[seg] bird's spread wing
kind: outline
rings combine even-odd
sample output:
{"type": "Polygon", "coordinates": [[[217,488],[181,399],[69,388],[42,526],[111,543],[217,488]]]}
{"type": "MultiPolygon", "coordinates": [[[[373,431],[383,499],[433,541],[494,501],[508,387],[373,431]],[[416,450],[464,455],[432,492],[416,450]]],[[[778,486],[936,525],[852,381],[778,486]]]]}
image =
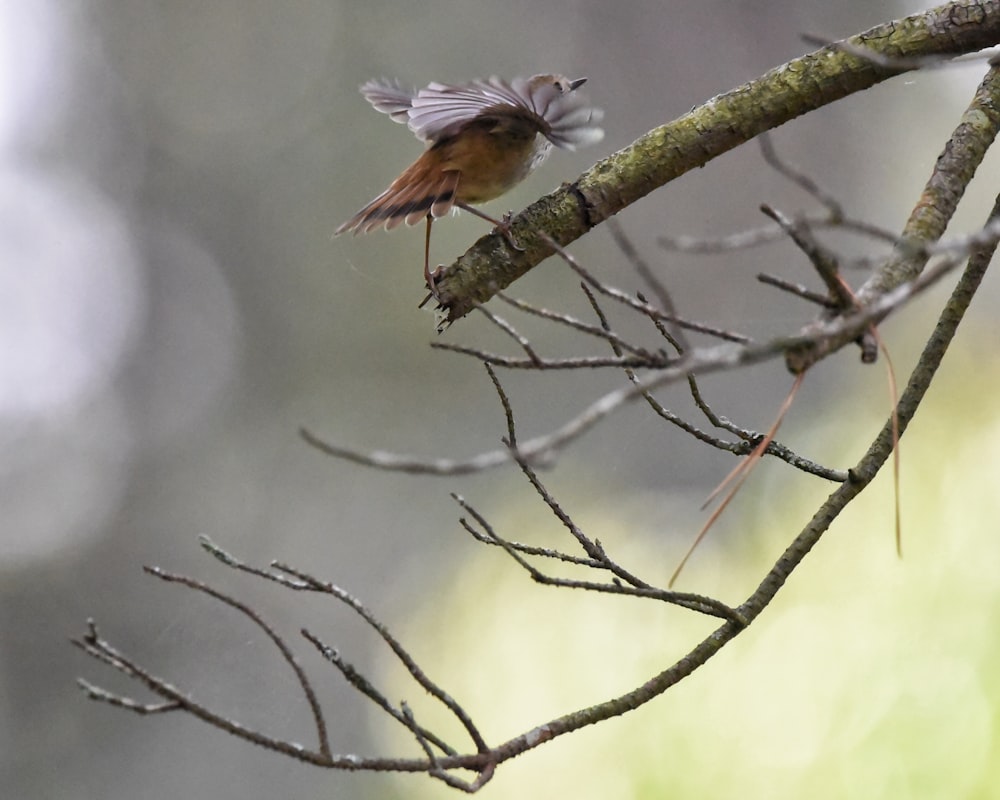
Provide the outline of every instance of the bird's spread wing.
{"type": "Polygon", "coordinates": [[[360,92],[376,110],[388,114],[395,122],[405,123],[420,140],[432,143],[457,133],[464,125],[478,117],[491,114],[519,114],[536,125],[539,131],[557,146],[571,150],[603,139],[603,131],[599,126],[604,112],[590,106],[583,96],[574,91],[564,92],[552,82],[538,82],[531,78],[515,78],[509,82],[494,76],[484,80],[477,80],[461,85],[433,83],[418,91],[404,86],[393,80],[378,79],[369,81],[361,86],[360,92]]]}
{"type": "Polygon", "coordinates": [[[495,76],[485,80],[478,80],[462,85],[433,83],[418,91],[412,100],[409,112],[409,127],[419,139],[432,142],[457,133],[464,125],[478,117],[491,114],[519,114],[537,125],[538,130],[558,146],[568,149],[598,141],[603,137],[603,132],[597,125],[602,117],[602,112],[589,106],[584,98],[574,92],[563,93],[554,83],[534,83],[528,78],[516,78],[508,83],[495,76]]]}
{"type": "Polygon", "coordinates": [[[417,93],[414,89],[407,88],[395,81],[390,81],[383,79],[375,79],[367,82],[360,87],[360,92],[375,109],[390,116],[396,123],[409,123],[409,116],[413,100],[417,93]]]}
{"type": "Polygon", "coordinates": [[[495,77],[487,81],[479,80],[462,85],[450,85],[435,82],[418,91],[413,100],[409,116],[409,126],[416,136],[425,141],[436,141],[456,133],[466,124],[485,113],[521,113],[527,115],[534,115],[533,109],[512,88],[495,77]]]}
{"type": "Polygon", "coordinates": [[[603,118],[603,110],[590,106],[583,95],[575,91],[561,93],[550,84],[545,84],[532,90],[532,102],[537,111],[545,120],[548,125],[544,135],[557,147],[569,150],[601,141],[605,135],[600,123],[603,118]]]}

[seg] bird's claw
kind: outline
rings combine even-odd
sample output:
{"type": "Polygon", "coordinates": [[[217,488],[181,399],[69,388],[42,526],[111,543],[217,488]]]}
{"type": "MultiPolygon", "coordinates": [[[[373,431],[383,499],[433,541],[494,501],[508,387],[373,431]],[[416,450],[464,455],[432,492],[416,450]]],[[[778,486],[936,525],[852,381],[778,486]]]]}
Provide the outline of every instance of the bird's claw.
{"type": "Polygon", "coordinates": [[[440,264],[434,271],[425,270],[425,282],[429,291],[428,295],[424,298],[418,306],[418,308],[422,308],[431,300],[440,301],[436,283],[443,273],[444,267],[440,264]]]}
{"type": "Polygon", "coordinates": [[[504,214],[496,228],[497,232],[501,234],[515,251],[521,252],[525,252],[525,248],[521,246],[514,237],[511,231],[513,215],[513,211],[509,211],[504,214]]]}

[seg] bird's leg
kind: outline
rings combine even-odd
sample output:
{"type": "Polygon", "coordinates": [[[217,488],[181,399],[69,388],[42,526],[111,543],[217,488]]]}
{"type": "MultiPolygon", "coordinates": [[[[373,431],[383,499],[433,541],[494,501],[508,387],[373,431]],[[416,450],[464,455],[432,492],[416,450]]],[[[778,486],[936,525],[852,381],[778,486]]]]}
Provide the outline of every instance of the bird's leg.
{"type": "Polygon", "coordinates": [[[454,205],[479,217],[493,224],[498,232],[504,237],[513,249],[519,252],[524,252],[525,248],[521,247],[511,233],[511,228],[512,212],[508,212],[504,214],[503,218],[499,220],[463,202],[456,202],[454,205]]]}
{"type": "Polygon", "coordinates": [[[426,218],[425,249],[424,278],[430,293],[424,298],[417,308],[421,308],[431,299],[437,300],[436,279],[440,270],[440,267],[432,273],[429,268],[429,257],[431,230],[433,220],[433,216],[429,213],[426,218]]]}
{"type": "Polygon", "coordinates": [[[430,272],[429,265],[429,259],[431,232],[433,217],[429,212],[426,218],[425,246],[424,251],[424,276],[426,284],[432,295],[436,297],[435,275],[430,272]]]}

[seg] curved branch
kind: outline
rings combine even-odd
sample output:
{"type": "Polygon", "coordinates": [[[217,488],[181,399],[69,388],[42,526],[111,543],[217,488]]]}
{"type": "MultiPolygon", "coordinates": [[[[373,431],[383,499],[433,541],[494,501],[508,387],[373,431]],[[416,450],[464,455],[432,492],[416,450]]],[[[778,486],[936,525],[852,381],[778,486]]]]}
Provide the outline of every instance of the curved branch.
{"type": "MultiPolygon", "coordinates": [[[[894,422],[891,416],[846,481],[828,498],[780,557],[751,596],[736,609],[748,625],[764,610],[789,577],[847,505],[867,487],[893,452],[894,422]]],[[[745,628],[734,622],[726,622],[707,637],[680,660],[636,689],[614,699],[552,720],[495,748],[498,763],[556,737],[635,709],[667,690],[706,662],[745,628]]],[[[932,333],[897,405],[898,435],[902,435],[915,414],[985,273],[997,245],[993,243],[979,248],[971,257],[932,333]]],[[[1000,218],[1000,197],[991,214],[991,221],[1000,218]]]]}
{"type": "MultiPolygon", "coordinates": [[[[197,704],[179,690],[149,673],[98,637],[96,625],[88,621],[88,633],[74,642],[92,657],[139,681],[167,702],[145,706],[82,681],[80,686],[92,698],[145,714],[181,709],[224,731],[308,763],[332,768],[423,772],[465,791],[475,791],[491,778],[497,765],[557,737],[633,710],[661,694],[708,661],[762,612],[840,513],[874,478],[917,410],[982,279],[996,248],[995,241],[977,247],[940,317],[897,405],[896,420],[890,418],[845,482],[826,501],[779,558],[751,596],[735,610],[739,619],[725,622],[677,662],[636,689],[611,700],[553,719],[497,746],[484,750],[478,735],[477,753],[434,755],[425,731],[418,725],[405,705],[400,710],[425,753],[424,758],[371,758],[314,751],[252,731],[197,704]],[[446,771],[469,768],[480,773],[473,782],[463,781],[446,771]],[[893,431],[898,419],[898,434],[893,431]]],[[[401,655],[391,636],[349,596],[332,586],[284,565],[274,565],[279,574],[250,568],[214,546],[205,547],[224,563],[294,588],[331,594],[354,608],[401,655]]],[[[156,576],[205,592],[247,614],[275,640],[272,630],[241,604],[199,582],[153,570],[156,576]]],[[[1000,198],[990,217],[1000,218],[1000,198]]],[[[933,270],[929,270],[919,279],[926,282],[933,270]]]]}

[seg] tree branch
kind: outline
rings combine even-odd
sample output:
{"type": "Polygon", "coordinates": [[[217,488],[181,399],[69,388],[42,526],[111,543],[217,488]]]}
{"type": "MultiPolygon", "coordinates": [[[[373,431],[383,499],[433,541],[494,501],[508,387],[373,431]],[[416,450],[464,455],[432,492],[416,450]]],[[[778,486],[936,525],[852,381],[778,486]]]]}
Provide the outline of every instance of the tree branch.
{"type": "Polygon", "coordinates": [[[893,58],[904,58],[965,54],[1000,43],[1000,0],[980,2],[957,0],[897,21],[882,24],[840,43],[834,43],[775,68],[757,79],[714,98],[672,122],[648,132],[627,147],[596,164],[575,181],[542,198],[513,219],[511,231],[524,251],[514,251],[502,235],[492,233],[480,239],[461,257],[442,271],[436,282],[439,306],[444,312],[443,326],[456,321],[555,252],[542,232],[563,247],[655,189],[768,130],[908,70],[910,66],[882,66],[859,54],[857,48],[893,58]]]}
{"type": "MultiPolygon", "coordinates": [[[[899,286],[914,280],[921,274],[933,251],[927,247],[942,237],[968,185],[1000,130],[1000,66],[991,66],[950,139],[946,144],[921,195],[908,220],[891,256],[883,262],[857,293],[857,304],[865,306],[899,286]]],[[[841,335],[790,349],[785,361],[791,371],[799,373],[852,340],[841,335]]],[[[883,317],[875,317],[873,321],[878,322],[883,317]]],[[[990,221],[984,231],[993,226],[990,221]]]]}

